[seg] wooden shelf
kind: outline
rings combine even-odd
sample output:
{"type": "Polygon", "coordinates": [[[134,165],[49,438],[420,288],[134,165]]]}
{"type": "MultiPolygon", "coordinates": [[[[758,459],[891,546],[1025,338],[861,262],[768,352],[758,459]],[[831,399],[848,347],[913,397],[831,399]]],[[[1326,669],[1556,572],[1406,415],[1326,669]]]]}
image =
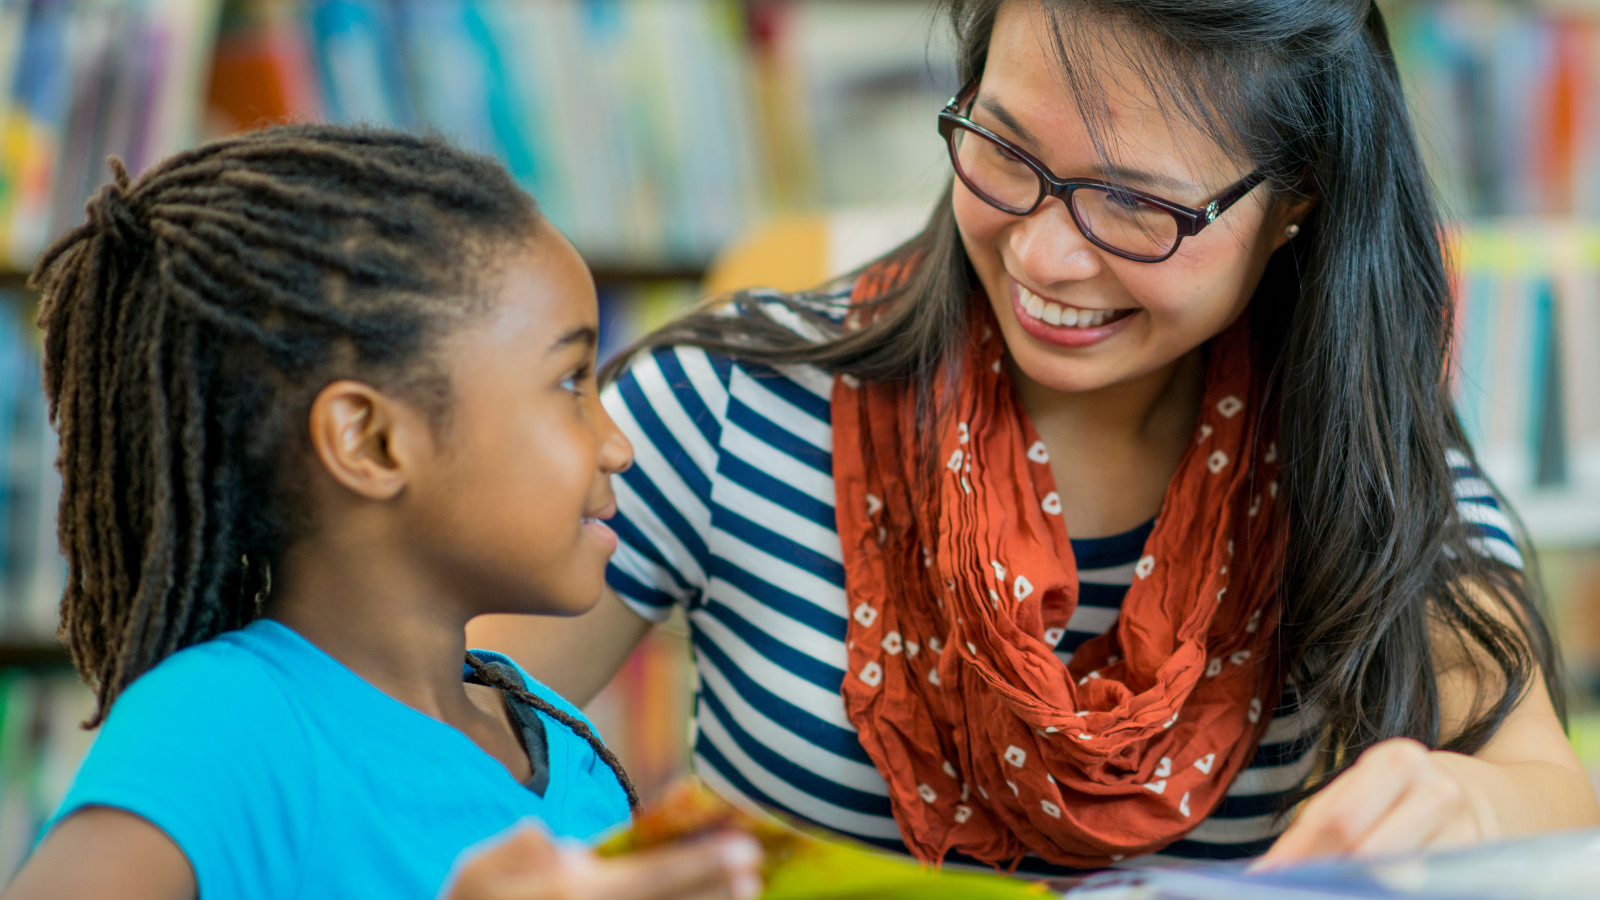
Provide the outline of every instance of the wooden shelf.
{"type": "Polygon", "coordinates": [[[603,287],[610,285],[628,285],[660,281],[702,281],[707,271],[704,266],[687,263],[679,264],[645,265],[622,265],[596,264],[592,268],[596,284],[603,287]]]}
{"type": "MultiPolygon", "coordinates": [[[[679,263],[645,264],[615,264],[601,263],[592,267],[596,283],[601,286],[616,285],[630,285],[661,281],[702,281],[706,273],[706,266],[685,262],[679,263]]],[[[25,290],[28,273],[8,268],[0,268],[0,290],[25,290]]]]}
{"type": "Polygon", "coordinates": [[[28,273],[8,268],[0,268],[0,289],[9,290],[25,290],[28,273]]]}
{"type": "Polygon", "coordinates": [[[72,665],[70,654],[65,645],[50,639],[12,639],[0,638],[0,668],[48,668],[72,665]]]}

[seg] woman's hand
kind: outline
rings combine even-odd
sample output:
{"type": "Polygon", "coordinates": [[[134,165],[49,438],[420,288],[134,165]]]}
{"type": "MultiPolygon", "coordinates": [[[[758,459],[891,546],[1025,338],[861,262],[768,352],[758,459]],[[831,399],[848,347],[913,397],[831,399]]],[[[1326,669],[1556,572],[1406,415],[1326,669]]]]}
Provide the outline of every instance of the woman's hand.
{"type": "Polygon", "coordinates": [[[1257,863],[1255,869],[1277,868],[1316,857],[1339,855],[1370,857],[1433,847],[1457,845],[1495,838],[1500,832],[1493,804],[1476,789],[1474,769],[1493,765],[1462,754],[1430,751],[1414,740],[1394,739],[1373,746],[1346,772],[1307,803],[1292,825],[1257,863]]]}
{"type": "Polygon", "coordinates": [[[742,835],[724,835],[708,840],[612,859],[601,859],[587,849],[558,847],[534,827],[521,827],[500,842],[463,863],[444,900],[755,900],[762,888],[758,873],[761,849],[753,839],[742,835]]]}

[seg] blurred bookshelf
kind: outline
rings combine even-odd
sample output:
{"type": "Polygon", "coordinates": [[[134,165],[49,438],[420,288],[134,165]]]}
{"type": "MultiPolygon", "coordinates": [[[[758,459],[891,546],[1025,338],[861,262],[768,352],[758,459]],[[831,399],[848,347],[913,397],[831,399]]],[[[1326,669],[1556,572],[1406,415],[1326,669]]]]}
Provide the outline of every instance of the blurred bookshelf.
{"type": "MultiPolygon", "coordinates": [[[[931,204],[949,177],[933,116],[956,89],[952,47],[926,0],[36,0],[0,0],[0,882],[22,856],[83,752],[86,691],[65,669],[68,655],[52,636],[63,570],[54,546],[55,456],[37,385],[37,349],[24,273],[43,245],[80,218],[85,200],[106,180],[105,156],[119,154],[134,172],[199,141],[285,120],[359,122],[436,131],[503,161],[592,264],[600,294],[603,354],[611,352],[699,299],[704,272],[720,248],[758,223],[790,212],[931,204]]],[[[1386,0],[1397,56],[1429,165],[1455,229],[1449,239],[1459,299],[1453,384],[1471,440],[1531,532],[1577,694],[1574,738],[1589,765],[1600,773],[1600,307],[1600,5],[1499,0],[1386,0]]],[[[648,795],[686,768],[693,671],[682,627],[657,629],[589,710],[648,795]]]]}

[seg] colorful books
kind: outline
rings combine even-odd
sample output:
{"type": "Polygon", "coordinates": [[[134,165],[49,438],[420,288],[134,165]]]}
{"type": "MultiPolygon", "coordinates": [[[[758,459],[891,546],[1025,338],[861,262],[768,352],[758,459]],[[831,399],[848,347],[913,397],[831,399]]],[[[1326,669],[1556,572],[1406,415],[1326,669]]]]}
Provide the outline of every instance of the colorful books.
{"type": "Polygon", "coordinates": [[[84,202],[108,177],[104,158],[115,153],[135,172],[194,142],[199,122],[200,106],[221,0],[0,0],[0,267],[24,270],[51,238],[80,221],[84,202]]]}
{"type": "Polygon", "coordinates": [[[1438,0],[1434,2],[1395,4],[1390,11],[1391,35],[1417,127],[1448,217],[1460,220],[1507,216],[1600,216],[1600,11],[1579,5],[1520,4],[1487,0],[1438,0]]]}
{"type": "Polygon", "coordinates": [[[71,670],[32,671],[8,669],[0,671],[0,884],[7,881],[32,848],[40,829],[58,807],[92,739],[92,733],[78,727],[93,714],[94,698],[71,670]]]}
{"type": "Polygon", "coordinates": [[[1453,384],[1463,425],[1490,477],[1513,496],[1539,490],[1568,491],[1579,497],[1600,497],[1600,355],[1600,228],[1566,220],[1509,220],[1462,230],[1452,242],[1452,255],[1458,267],[1453,384]]]}
{"type": "Polygon", "coordinates": [[[61,480],[55,469],[55,434],[47,422],[44,398],[40,386],[36,333],[25,320],[27,306],[17,296],[0,292],[0,643],[47,643],[53,639],[65,570],[56,539],[56,510],[61,480]]]}

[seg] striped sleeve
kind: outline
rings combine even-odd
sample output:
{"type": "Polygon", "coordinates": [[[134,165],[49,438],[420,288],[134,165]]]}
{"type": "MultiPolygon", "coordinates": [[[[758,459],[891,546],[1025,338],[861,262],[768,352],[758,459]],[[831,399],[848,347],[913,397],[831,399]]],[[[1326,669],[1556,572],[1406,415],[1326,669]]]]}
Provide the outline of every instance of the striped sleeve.
{"type": "Polygon", "coordinates": [[[1488,483],[1466,455],[1459,450],[1447,450],[1447,459],[1454,481],[1453,487],[1458,513],[1466,524],[1470,535],[1469,546],[1480,555],[1497,560],[1517,569],[1524,568],[1524,559],[1517,545],[1513,525],[1488,483]]]}
{"type": "Polygon", "coordinates": [[[727,406],[728,364],[697,349],[677,347],[642,354],[602,395],[602,404],[634,446],[634,466],[614,480],[619,512],[610,523],[619,536],[619,547],[608,568],[607,581],[634,610],[651,621],[665,620],[674,604],[694,604],[703,596],[711,566],[707,541],[711,519],[710,494],[727,406]]]}

